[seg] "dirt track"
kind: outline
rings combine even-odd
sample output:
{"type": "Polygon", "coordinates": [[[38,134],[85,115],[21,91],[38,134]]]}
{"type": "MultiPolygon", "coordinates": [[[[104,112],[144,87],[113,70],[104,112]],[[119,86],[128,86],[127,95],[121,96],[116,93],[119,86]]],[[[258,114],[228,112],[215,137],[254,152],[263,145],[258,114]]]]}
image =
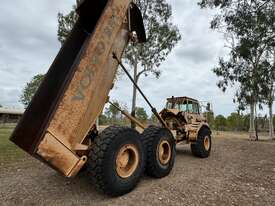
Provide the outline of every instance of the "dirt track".
{"type": "Polygon", "coordinates": [[[214,145],[211,157],[208,159],[200,159],[192,157],[189,147],[183,146],[178,147],[176,163],[171,175],[166,178],[160,180],[144,177],[136,189],[131,193],[122,197],[116,198],[109,198],[95,191],[93,186],[89,182],[84,173],[74,179],[66,179],[39,162],[30,158],[26,158],[22,161],[5,166],[0,168],[0,205],[114,205],[192,205],[275,205],[275,142],[252,142],[242,139],[216,138],[214,141],[214,145]]]}

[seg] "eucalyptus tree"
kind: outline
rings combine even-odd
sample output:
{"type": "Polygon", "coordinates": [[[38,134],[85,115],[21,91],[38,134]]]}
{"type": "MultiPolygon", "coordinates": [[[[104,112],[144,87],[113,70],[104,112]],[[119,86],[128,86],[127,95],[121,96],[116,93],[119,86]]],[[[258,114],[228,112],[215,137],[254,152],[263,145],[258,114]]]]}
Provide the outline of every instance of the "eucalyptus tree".
{"type": "Polygon", "coordinates": [[[42,74],[38,74],[33,77],[30,82],[27,83],[23,90],[23,92],[21,96],[20,97],[20,101],[25,107],[26,108],[30,103],[33,97],[43,80],[45,75],[42,74]]]}
{"type": "Polygon", "coordinates": [[[275,96],[274,97],[275,89],[275,50],[271,51],[267,51],[267,58],[271,58],[270,59],[270,61],[266,61],[264,67],[263,66],[264,71],[263,78],[261,85],[263,89],[264,92],[263,97],[265,101],[265,102],[268,106],[269,110],[269,133],[270,139],[274,139],[274,134],[273,115],[273,104],[275,96]],[[273,63],[271,60],[271,59],[273,59],[273,63]]]}
{"type": "Polygon", "coordinates": [[[274,0],[242,0],[238,1],[230,0],[201,0],[199,4],[202,8],[216,8],[218,12],[211,23],[211,29],[218,30],[224,32],[230,51],[227,59],[221,58],[218,66],[214,70],[217,76],[221,78],[221,79],[217,86],[221,87],[224,92],[228,86],[238,86],[239,88],[236,94],[236,99],[240,106],[243,107],[250,105],[250,136],[254,138],[255,136],[254,116],[255,106],[257,103],[262,102],[265,95],[266,82],[263,81],[263,75],[270,80],[268,81],[274,81],[273,77],[265,75],[266,63],[270,61],[265,54],[270,48],[274,48],[275,35],[274,28],[274,0]]]}
{"type": "MultiPolygon", "coordinates": [[[[172,50],[181,39],[181,36],[177,27],[173,24],[171,19],[172,15],[172,9],[166,0],[137,0],[136,3],[141,10],[146,31],[147,35],[147,42],[144,44],[140,44],[130,43],[129,47],[126,50],[124,57],[126,61],[132,66],[134,72],[133,76],[136,83],[140,80],[141,76],[147,76],[152,73],[156,78],[160,78],[161,72],[159,68],[161,64],[167,57],[172,50]]],[[[136,105],[137,91],[135,87],[133,87],[132,108],[131,114],[135,116],[136,105]]]]}

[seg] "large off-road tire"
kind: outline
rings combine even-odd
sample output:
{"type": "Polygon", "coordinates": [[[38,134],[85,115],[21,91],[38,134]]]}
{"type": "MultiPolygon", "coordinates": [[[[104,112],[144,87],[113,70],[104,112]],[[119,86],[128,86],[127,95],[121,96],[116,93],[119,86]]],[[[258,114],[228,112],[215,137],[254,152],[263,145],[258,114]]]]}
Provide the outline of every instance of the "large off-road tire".
{"type": "Polygon", "coordinates": [[[145,148],[146,154],[146,168],[145,170],[147,175],[158,178],[161,178],[169,175],[174,165],[176,153],[176,146],[174,138],[171,132],[167,129],[154,126],[151,126],[144,130],[142,137],[142,141],[145,148]]]}
{"type": "Polygon", "coordinates": [[[202,128],[199,132],[197,140],[195,143],[191,144],[191,150],[194,156],[202,158],[206,158],[209,157],[211,150],[212,146],[211,131],[207,128],[202,128]]]}
{"type": "Polygon", "coordinates": [[[110,196],[119,196],[127,193],[134,189],[143,174],[145,165],[145,158],[143,146],[141,140],[140,135],[137,131],[127,127],[121,127],[113,126],[104,130],[99,136],[95,138],[94,144],[92,147],[87,164],[88,172],[91,176],[92,181],[98,190],[110,196]]]}

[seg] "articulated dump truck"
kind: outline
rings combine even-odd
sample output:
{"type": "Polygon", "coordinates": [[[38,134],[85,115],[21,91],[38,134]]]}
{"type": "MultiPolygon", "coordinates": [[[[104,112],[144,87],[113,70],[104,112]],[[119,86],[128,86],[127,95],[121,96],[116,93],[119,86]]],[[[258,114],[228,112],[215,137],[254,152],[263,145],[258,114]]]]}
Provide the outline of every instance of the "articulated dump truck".
{"type": "Polygon", "coordinates": [[[99,133],[96,124],[96,120],[102,112],[105,104],[109,101],[109,93],[112,88],[119,64],[123,69],[132,81],[132,79],[120,60],[129,41],[137,43],[142,43],[146,41],[146,36],[141,13],[138,7],[130,0],[83,0],[78,3],[77,12],[79,17],[67,40],[59,52],[28,108],[11,136],[11,141],[31,155],[67,177],[73,177],[85,168],[87,174],[97,189],[111,196],[118,196],[130,192],[138,183],[145,170],[148,175],[160,178],[168,175],[173,167],[175,156],[175,147],[176,139],[167,124],[151,105],[138,86],[134,84],[139,90],[160,121],[162,127],[152,126],[147,128],[134,118],[122,111],[129,119],[145,129],[142,134],[133,129],[127,127],[111,126],[99,133]]]}

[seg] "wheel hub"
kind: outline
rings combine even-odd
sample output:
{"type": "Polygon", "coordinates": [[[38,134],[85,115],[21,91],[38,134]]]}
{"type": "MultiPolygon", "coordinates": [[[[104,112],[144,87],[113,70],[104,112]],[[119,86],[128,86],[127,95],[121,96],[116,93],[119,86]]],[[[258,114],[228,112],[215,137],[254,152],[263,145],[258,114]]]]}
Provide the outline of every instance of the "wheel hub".
{"type": "Polygon", "coordinates": [[[158,147],[158,158],[161,164],[164,165],[168,164],[171,158],[171,147],[168,141],[166,140],[162,140],[164,141],[161,141],[158,147]]]}
{"type": "Polygon", "coordinates": [[[204,147],[207,152],[210,148],[210,140],[209,136],[206,136],[204,139],[204,147]]]}
{"type": "Polygon", "coordinates": [[[131,176],[135,171],[137,169],[140,157],[139,156],[138,150],[135,145],[124,145],[120,150],[116,158],[116,170],[118,175],[122,178],[127,178],[131,176]]]}

